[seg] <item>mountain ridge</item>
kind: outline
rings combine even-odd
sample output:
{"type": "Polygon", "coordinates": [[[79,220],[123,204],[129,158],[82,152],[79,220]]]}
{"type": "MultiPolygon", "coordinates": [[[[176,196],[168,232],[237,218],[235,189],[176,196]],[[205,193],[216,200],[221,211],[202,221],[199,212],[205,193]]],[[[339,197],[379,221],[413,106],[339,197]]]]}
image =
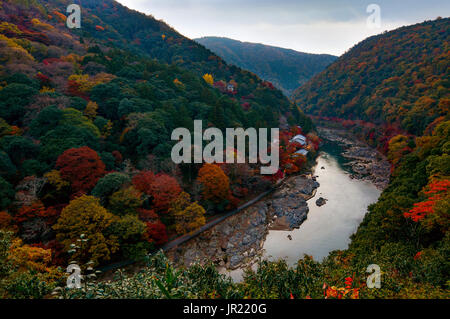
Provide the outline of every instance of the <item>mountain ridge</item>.
{"type": "Polygon", "coordinates": [[[314,54],[296,51],[292,49],[278,47],[259,43],[245,42],[224,37],[202,37],[194,40],[219,55],[227,62],[248,70],[254,73],[263,79],[272,83],[278,88],[282,90],[285,95],[289,97],[297,87],[305,83],[314,75],[322,70],[338,57],[327,54],[314,54]]]}
{"type": "Polygon", "coordinates": [[[356,45],[327,68],[294,92],[293,99],[302,109],[311,115],[368,121],[377,124],[388,124],[413,134],[420,135],[437,117],[448,115],[450,100],[450,87],[448,79],[449,55],[449,17],[403,27],[367,38],[356,45]]]}

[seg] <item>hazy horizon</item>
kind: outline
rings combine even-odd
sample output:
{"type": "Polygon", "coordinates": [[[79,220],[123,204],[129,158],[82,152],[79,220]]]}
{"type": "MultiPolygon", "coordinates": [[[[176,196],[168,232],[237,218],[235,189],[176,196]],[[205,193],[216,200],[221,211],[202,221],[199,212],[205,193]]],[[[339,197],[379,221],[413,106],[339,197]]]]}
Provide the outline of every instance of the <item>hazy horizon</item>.
{"type": "Polygon", "coordinates": [[[313,1],[291,0],[280,0],[276,2],[265,0],[250,0],[244,1],[228,0],[117,0],[128,7],[153,16],[164,21],[182,34],[192,39],[211,36],[228,38],[245,42],[259,43],[309,53],[341,55],[359,42],[368,37],[403,26],[436,19],[438,16],[447,17],[450,10],[450,3],[437,0],[430,0],[425,3],[419,0],[403,1],[369,1],[347,0],[339,1],[325,0],[313,1]],[[368,28],[366,21],[370,14],[366,12],[367,6],[373,3],[378,5],[381,9],[381,28],[368,28]]]}

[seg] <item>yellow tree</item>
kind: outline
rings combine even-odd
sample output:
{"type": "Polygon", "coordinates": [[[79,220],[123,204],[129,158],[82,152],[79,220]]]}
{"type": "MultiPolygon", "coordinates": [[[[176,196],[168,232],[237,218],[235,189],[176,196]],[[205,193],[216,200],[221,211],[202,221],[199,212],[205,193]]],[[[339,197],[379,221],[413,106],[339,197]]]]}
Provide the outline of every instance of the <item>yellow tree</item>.
{"type": "Polygon", "coordinates": [[[185,192],[181,192],[177,198],[171,203],[171,206],[168,211],[169,215],[174,216],[177,212],[182,211],[190,205],[190,196],[189,194],[185,192]]]}
{"type": "MultiPolygon", "coordinates": [[[[60,268],[51,265],[52,257],[52,250],[23,244],[21,239],[11,237],[12,233],[6,233],[0,230],[0,242],[2,242],[0,249],[0,261],[2,264],[0,267],[0,273],[6,269],[6,282],[15,282],[25,273],[32,275],[35,280],[41,284],[45,282],[48,287],[52,286],[63,277],[63,273],[60,268]]],[[[2,295],[0,287],[0,297],[2,295]]],[[[10,297],[7,292],[6,297],[10,297]]]]}
{"type": "Polygon", "coordinates": [[[206,210],[200,205],[196,201],[190,205],[183,211],[182,211],[177,214],[175,219],[176,223],[176,229],[178,233],[186,233],[191,232],[202,226],[206,224],[206,219],[204,215],[206,210]]]}
{"type": "Polygon", "coordinates": [[[129,214],[137,215],[137,209],[142,206],[143,202],[142,198],[142,193],[132,186],[127,188],[119,190],[110,196],[108,209],[116,215],[121,216],[129,214]]]}
{"type": "Polygon", "coordinates": [[[44,176],[46,179],[48,184],[49,184],[53,186],[59,191],[65,187],[66,187],[70,186],[70,182],[69,182],[65,180],[61,177],[60,171],[56,170],[52,170],[44,174],[44,176]]]}
{"type": "Polygon", "coordinates": [[[190,201],[190,195],[183,191],[178,197],[172,204],[169,210],[170,215],[174,218],[175,226],[177,233],[182,234],[186,233],[191,232],[204,225],[206,221],[205,216],[205,209],[196,202],[192,203],[190,201]]]}
{"type": "Polygon", "coordinates": [[[100,205],[99,201],[96,197],[84,195],[70,202],[68,206],[64,208],[57,222],[53,227],[56,232],[56,238],[65,248],[68,252],[75,245],[79,246],[72,258],[79,262],[93,261],[95,266],[101,261],[109,260],[112,254],[118,250],[118,241],[117,236],[106,234],[105,230],[118,218],[110,213],[100,205]],[[80,237],[84,237],[83,242],[79,241],[80,237]]]}
{"type": "Polygon", "coordinates": [[[95,102],[89,101],[84,111],[84,115],[90,119],[91,120],[95,119],[96,115],[97,117],[98,104],[95,102]]]}
{"type": "Polygon", "coordinates": [[[21,239],[15,239],[12,241],[12,245],[10,246],[8,259],[11,261],[16,268],[16,271],[20,272],[29,270],[41,272],[45,272],[51,261],[52,254],[50,249],[45,249],[38,247],[33,247],[28,245],[24,245],[21,239]]]}
{"type": "Polygon", "coordinates": [[[210,74],[207,73],[203,75],[203,79],[206,80],[204,81],[211,85],[213,85],[214,81],[213,76],[210,74]]]}

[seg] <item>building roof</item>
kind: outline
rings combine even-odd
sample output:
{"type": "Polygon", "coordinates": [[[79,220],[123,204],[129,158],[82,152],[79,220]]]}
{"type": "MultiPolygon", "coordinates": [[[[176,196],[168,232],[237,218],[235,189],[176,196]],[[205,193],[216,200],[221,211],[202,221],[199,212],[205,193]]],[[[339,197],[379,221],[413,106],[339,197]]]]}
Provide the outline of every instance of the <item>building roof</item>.
{"type": "Polygon", "coordinates": [[[297,151],[296,150],[295,154],[298,154],[306,156],[308,153],[308,151],[304,149],[301,149],[297,151]]]}
{"type": "Polygon", "coordinates": [[[298,135],[294,137],[289,141],[292,142],[296,142],[302,144],[300,145],[305,145],[306,143],[306,137],[302,135],[298,135]]]}
{"type": "Polygon", "coordinates": [[[303,135],[300,134],[295,136],[291,139],[294,140],[295,139],[299,139],[306,140],[306,137],[303,135]]]}

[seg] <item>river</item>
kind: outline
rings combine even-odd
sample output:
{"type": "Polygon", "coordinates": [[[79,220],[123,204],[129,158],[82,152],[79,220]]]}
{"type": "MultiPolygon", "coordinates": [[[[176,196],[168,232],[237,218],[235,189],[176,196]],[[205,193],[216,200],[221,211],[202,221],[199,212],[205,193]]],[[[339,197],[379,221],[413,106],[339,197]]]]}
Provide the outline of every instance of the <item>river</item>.
{"type": "MultiPolygon", "coordinates": [[[[317,160],[314,172],[320,185],[315,196],[308,201],[309,211],[306,221],[301,224],[300,228],[290,231],[270,230],[267,235],[263,247],[263,257],[270,260],[285,259],[289,265],[293,265],[306,254],[319,261],[323,260],[331,251],[336,250],[346,249],[350,242],[350,237],[357,229],[364,217],[370,204],[376,202],[381,192],[377,187],[370,182],[351,178],[351,174],[345,164],[345,160],[339,155],[340,151],[334,148],[324,148],[317,160]],[[328,200],[325,205],[318,207],[315,202],[320,196],[328,200]]],[[[223,271],[228,274],[236,281],[241,281],[243,270],[239,269],[232,271],[223,271]]]]}
{"type": "Polygon", "coordinates": [[[328,153],[322,153],[318,159],[314,174],[320,184],[315,197],[308,201],[309,209],[308,218],[299,228],[292,231],[279,231],[273,230],[269,231],[264,244],[264,257],[271,259],[285,258],[290,265],[295,264],[298,259],[302,258],[304,254],[311,255],[316,260],[321,260],[334,250],[346,249],[350,241],[350,237],[357,229],[365,215],[368,205],[377,201],[381,191],[369,182],[350,178],[349,174],[334,156],[328,153]],[[318,207],[315,202],[320,196],[328,200],[325,205],[318,207]],[[289,234],[293,240],[288,239],[289,234]]]}

